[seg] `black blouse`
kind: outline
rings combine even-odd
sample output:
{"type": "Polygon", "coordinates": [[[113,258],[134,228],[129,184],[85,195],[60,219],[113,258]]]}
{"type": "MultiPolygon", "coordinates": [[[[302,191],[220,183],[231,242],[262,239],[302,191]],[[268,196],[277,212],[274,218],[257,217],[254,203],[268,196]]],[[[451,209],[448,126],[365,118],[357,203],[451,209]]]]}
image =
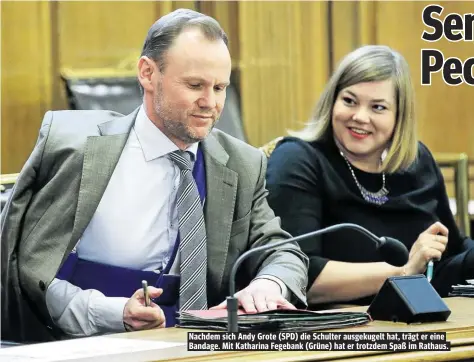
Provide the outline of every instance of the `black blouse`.
{"type": "MultiPolygon", "coordinates": [[[[474,242],[460,234],[450,209],[442,175],[430,152],[424,144],[419,143],[417,161],[407,170],[386,175],[386,187],[389,191],[387,203],[380,205],[372,204],[364,200],[346,163],[333,140],[325,141],[306,142],[289,136],[279,143],[269,159],[267,173],[268,201],[277,216],[281,217],[283,229],[296,236],[339,223],[354,223],[363,226],[378,236],[390,236],[403,242],[409,250],[420,234],[438,220],[449,229],[449,237],[448,246],[441,261],[474,247],[474,242]]],[[[368,262],[383,261],[376,251],[374,242],[355,230],[346,229],[301,241],[300,246],[310,259],[310,265],[308,279],[308,288],[312,285],[329,260],[349,262],[368,262]]],[[[352,166],[359,183],[369,191],[376,192],[382,187],[382,174],[365,172],[352,166]]]]}

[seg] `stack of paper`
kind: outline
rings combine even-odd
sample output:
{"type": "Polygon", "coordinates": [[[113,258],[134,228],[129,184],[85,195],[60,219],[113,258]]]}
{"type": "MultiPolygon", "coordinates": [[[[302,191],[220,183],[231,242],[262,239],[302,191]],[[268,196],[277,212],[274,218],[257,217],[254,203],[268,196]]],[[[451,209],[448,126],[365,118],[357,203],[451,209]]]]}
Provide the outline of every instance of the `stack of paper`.
{"type": "Polygon", "coordinates": [[[472,280],[467,280],[467,284],[465,285],[460,285],[460,284],[452,286],[453,290],[449,295],[450,296],[474,297],[474,279],[470,279],[472,280]]]}
{"type": "Polygon", "coordinates": [[[156,351],[159,356],[160,350],[173,347],[184,346],[186,343],[179,343],[149,340],[145,340],[101,336],[97,337],[90,337],[46,343],[31,344],[2,349],[0,349],[0,361],[28,361],[39,362],[56,361],[79,360],[83,361],[97,358],[101,356],[109,360],[129,360],[133,359],[133,353],[149,351],[156,351]],[[128,358],[123,356],[128,353],[128,358]]]}
{"type": "MultiPolygon", "coordinates": [[[[320,312],[304,310],[275,310],[258,313],[247,314],[240,310],[238,314],[238,323],[240,331],[253,331],[257,330],[274,331],[313,331],[317,330],[341,328],[366,324],[370,321],[370,316],[364,312],[320,312]]],[[[178,317],[178,327],[189,328],[215,330],[227,330],[227,310],[214,310],[192,311],[188,310],[179,312],[178,317]]]]}

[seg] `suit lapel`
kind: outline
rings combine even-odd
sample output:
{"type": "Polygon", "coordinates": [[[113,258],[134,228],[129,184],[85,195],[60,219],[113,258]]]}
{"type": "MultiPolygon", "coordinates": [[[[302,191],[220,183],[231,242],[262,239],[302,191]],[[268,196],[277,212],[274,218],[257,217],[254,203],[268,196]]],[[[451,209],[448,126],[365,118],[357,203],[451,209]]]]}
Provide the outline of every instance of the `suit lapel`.
{"type": "Polygon", "coordinates": [[[77,206],[69,251],[73,248],[89,223],[100,201],[125,145],[138,112],[138,109],[129,115],[106,122],[98,125],[100,132],[100,136],[89,136],[85,147],[82,174],[77,206]]]}
{"type": "Polygon", "coordinates": [[[216,139],[211,133],[203,143],[203,147],[206,172],[206,203],[204,212],[206,224],[208,261],[212,261],[210,268],[212,271],[211,275],[216,277],[208,281],[213,287],[221,285],[226,261],[229,248],[230,235],[236,199],[238,176],[236,172],[226,167],[229,156],[216,139]]]}

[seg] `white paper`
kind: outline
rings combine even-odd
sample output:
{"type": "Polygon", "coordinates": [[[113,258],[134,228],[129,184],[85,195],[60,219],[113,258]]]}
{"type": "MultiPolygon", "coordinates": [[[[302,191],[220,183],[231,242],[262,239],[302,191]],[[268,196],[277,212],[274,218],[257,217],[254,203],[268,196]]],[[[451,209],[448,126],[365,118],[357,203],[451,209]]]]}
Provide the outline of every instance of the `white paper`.
{"type": "Polygon", "coordinates": [[[474,285],[474,279],[471,279],[466,281],[468,282],[466,283],[474,285]]]}
{"type": "Polygon", "coordinates": [[[0,361],[33,361],[31,362],[59,361],[108,355],[153,350],[159,350],[184,345],[186,343],[180,343],[122,338],[116,338],[101,336],[54,342],[34,344],[4,348],[0,349],[0,361]]]}

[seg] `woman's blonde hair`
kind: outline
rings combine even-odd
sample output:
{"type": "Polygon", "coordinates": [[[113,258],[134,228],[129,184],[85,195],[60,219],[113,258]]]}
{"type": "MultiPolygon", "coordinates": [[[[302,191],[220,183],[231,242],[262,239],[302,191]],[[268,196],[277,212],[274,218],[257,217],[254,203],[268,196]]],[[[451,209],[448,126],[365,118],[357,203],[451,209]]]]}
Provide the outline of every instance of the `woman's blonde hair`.
{"type": "Polygon", "coordinates": [[[414,97],[414,92],[407,62],[399,53],[386,46],[374,45],[367,45],[359,48],[348,54],[340,63],[327,84],[315,108],[311,119],[303,130],[288,132],[293,136],[310,141],[332,138],[332,110],[339,92],[343,89],[362,82],[382,81],[392,79],[395,87],[396,107],[396,122],[393,135],[385,157],[382,164],[382,171],[391,173],[408,168],[416,159],[418,143],[416,128],[414,97]]]}

